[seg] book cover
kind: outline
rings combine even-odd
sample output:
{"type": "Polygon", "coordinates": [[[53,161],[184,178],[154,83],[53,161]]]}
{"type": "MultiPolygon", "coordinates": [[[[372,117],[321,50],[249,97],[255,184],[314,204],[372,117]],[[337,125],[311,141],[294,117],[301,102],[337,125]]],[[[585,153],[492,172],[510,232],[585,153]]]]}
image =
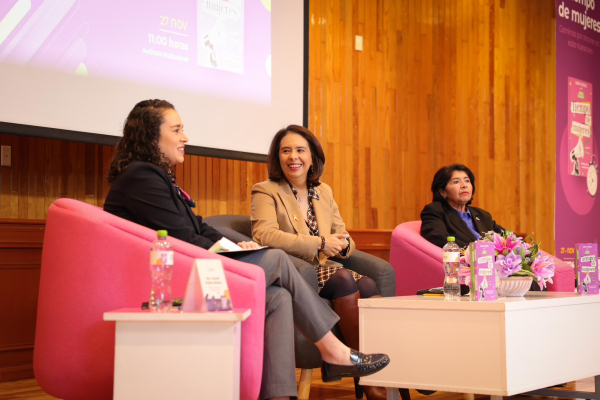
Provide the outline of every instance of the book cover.
{"type": "Polygon", "coordinates": [[[495,257],[494,248],[494,244],[489,242],[474,242],[469,245],[471,273],[471,285],[470,296],[472,301],[493,301],[497,299],[496,284],[496,272],[494,266],[495,257]]]}
{"type": "Polygon", "coordinates": [[[569,169],[569,174],[575,176],[587,177],[593,151],[592,107],[592,84],[569,76],[568,102],[569,100],[568,121],[568,141],[569,161],[567,165],[569,169]]]}
{"type": "Polygon", "coordinates": [[[576,264],[577,286],[578,293],[582,295],[600,294],[599,282],[598,259],[598,246],[596,242],[592,244],[576,244],[576,264]]]}

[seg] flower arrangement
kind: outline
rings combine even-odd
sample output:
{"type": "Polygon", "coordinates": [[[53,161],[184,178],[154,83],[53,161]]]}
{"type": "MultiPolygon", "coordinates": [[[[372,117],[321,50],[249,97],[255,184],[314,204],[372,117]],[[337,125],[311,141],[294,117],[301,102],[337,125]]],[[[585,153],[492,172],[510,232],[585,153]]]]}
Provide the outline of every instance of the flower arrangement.
{"type": "MultiPolygon", "coordinates": [[[[528,276],[534,279],[544,288],[548,282],[552,283],[552,278],[555,272],[555,265],[552,259],[547,255],[542,253],[539,249],[539,243],[528,237],[530,244],[522,238],[509,231],[505,231],[501,234],[491,231],[484,234],[479,240],[485,242],[493,242],[495,252],[496,260],[494,265],[499,278],[505,278],[517,276],[528,276]]],[[[470,256],[468,248],[461,250],[460,267],[458,274],[462,284],[470,284],[470,256]]]]}

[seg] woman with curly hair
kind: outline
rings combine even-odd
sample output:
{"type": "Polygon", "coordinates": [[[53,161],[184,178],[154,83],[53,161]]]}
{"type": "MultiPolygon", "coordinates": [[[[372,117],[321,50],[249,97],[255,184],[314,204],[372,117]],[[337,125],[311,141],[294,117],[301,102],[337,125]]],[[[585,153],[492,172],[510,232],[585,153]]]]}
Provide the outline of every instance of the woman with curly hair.
{"type": "MultiPolygon", "coordinates": [[[[104,206],[105,211],[155,230],[166,229],[171,236],[207,249],[224,236],[192,213],[195,203],[178,185],[170,167],[183,163],[187,139],[180,116],[169,102],[161,100],[146,100],[137,104],[130,113],[124,125],[123,136],[117,144],[109,172],[109,180],[112,184],[104,206]]],[[[389,362],[388,356],[383,354],[364,354],[347,347],[331,333],[331,328],[338,322],[338,317],[308,285],[298,273],[288,256],[283,251],[274,249],[234,255],[229,257],[261,267],[265,273],[266,283],[265,344],[261,392],[260,399],[277,398],[288,398],[297,396],[295,371],[293,325],[295,324],[306,337],[317,346],[323,359],[322,371],[324,380],[338,380],[342,377],[358,377],[372,374],[385,367],[389,362]]],[[[254,242],[240,242],[243,248],[257,247],[254,242]]]]}

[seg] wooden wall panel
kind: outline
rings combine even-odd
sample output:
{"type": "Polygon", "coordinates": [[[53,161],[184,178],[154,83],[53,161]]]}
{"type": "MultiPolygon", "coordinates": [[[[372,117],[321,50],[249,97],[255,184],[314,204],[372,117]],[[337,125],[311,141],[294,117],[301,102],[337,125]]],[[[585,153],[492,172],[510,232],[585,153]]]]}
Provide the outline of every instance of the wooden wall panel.
{"type": "Polygon", "coordinates": [[[350,228],[391,229],[401,222],[419,219],[419,213],[431,199],[430,185],[434,173],[442,166],[457,162],[467,164],[477,176],[477,189],[474,205],[489,210],[499,224],[514,231],[532,233],[550,251],[554,251],[554,205],[555,155],[554,132],[555,75],[554,2],[550,0],[523,2],[508,0],[417,1],[413,0],[323,0],[310,2],[310,128],[322,141],[328,158],[323,180],[332,183],[343,217],[350,228]],[[355,34],[364,36],[363,52],[353,50],[355,34]]]}
{"type": "Polygon", "coordinates": [[[40,272],[42,247],[45,224],[44,220],[14,220],[0,219],[0,318],[2,329],[0,329],[0,381],[28,378],[33,377],[33,353],[40,272]]]}
{"type": "MultiPolygon", "coordinates": [[[[519,232],[533,232],[547,250],[554,251],[555,110],[555,21],[553,0],[518,1],[514,0],[315,0],[310,2],[309,128],[320,138],[328,158],[323,179],[333,187],[341,212],[350,229],[390,229],[403,222],[418,219],[421,208],[431,200],[430,185],[435,170],[456,161],[468,165],[478,177],[475,205],[490,211],[498,223],[519,232]],[[354,51],[354,35],[364,36],[364,51],[354,51]]],[[[44,219],[50,203],[60,197],[72,197],[101,207],[109,187],[105,179],[111,152],[109,147],[0,134],[0,144],[12,146],[13,166],[0,168],[0,218],[44,219]]],[[[187,156],[185,165],[175,171],[181,186],[197,200],[197,212],[204,216],[226,213],[250,214],[250,186],[267,178],[265,164],[187,156]]]]}
{"type": "MultiPolygon", "coordinates": [[[[0,218],[13,219],[45,219],[50,204],[57,199],[63,197],[73,198],[94,205],[102,207],[110,186],[107,181],[107,173],[112,155],[112,147],[0,134],[0,144],[11,146],[12,166],[0,168],[0,218]]],[[[250,215],[250,190],[253,184],[267,179],[267,173],[265,164],[186,155],[184,164],[174,170],[179,184],[197,201],[196,213],[205,216],[228,213],[250,215]]]]}

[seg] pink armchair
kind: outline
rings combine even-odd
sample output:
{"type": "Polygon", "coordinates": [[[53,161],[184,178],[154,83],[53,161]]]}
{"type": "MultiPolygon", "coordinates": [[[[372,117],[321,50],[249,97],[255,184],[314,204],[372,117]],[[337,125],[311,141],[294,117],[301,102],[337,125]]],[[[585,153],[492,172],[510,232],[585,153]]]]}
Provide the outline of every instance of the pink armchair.
{"type": "MultiPolygon", "coordinates": [[[[103,322],[103,312],[126,307],[136,307],[148,299],[151,282],[148,263],[150,244],[157,238],[154,231],[114,216],[96,207],[71,199],[59,199],[51,206],[48,213],[43,249],[34,355],[34,372],[40,387],[50,395],[64,399],[113,399],[113,381],[115,328],[113,322],[103,322]]],[[[172,283],[174,297],[182,297],[194,258],[218,258],[222,260],[234,305],[240,308],[251,308],[251,315],[242,325],[241,372],[240,393],[242,399],[257,399],[259,394],[262,370],[265,308],[265,279],[263,270],[255,266],[215,255],[203,249],[170,237],[175,250],[175,266],[172,283]]]]}
{"type": "MultiPolygon", "coordinates": [[[[392,234],[390,256],[390,261],[396,273],[396,296],[415,295],[417,290],[442,286],[444,275],[442,264],[442,249],[429,242],[420,235],[421,221],[412,221],[397,225],[392,234]]],[[[556,271],[553,280],[554,284],[548,284],[548,291],[574,292],[574,272],[572,267],[560,260],[552,256],[556,265],[556,271]]]]}

